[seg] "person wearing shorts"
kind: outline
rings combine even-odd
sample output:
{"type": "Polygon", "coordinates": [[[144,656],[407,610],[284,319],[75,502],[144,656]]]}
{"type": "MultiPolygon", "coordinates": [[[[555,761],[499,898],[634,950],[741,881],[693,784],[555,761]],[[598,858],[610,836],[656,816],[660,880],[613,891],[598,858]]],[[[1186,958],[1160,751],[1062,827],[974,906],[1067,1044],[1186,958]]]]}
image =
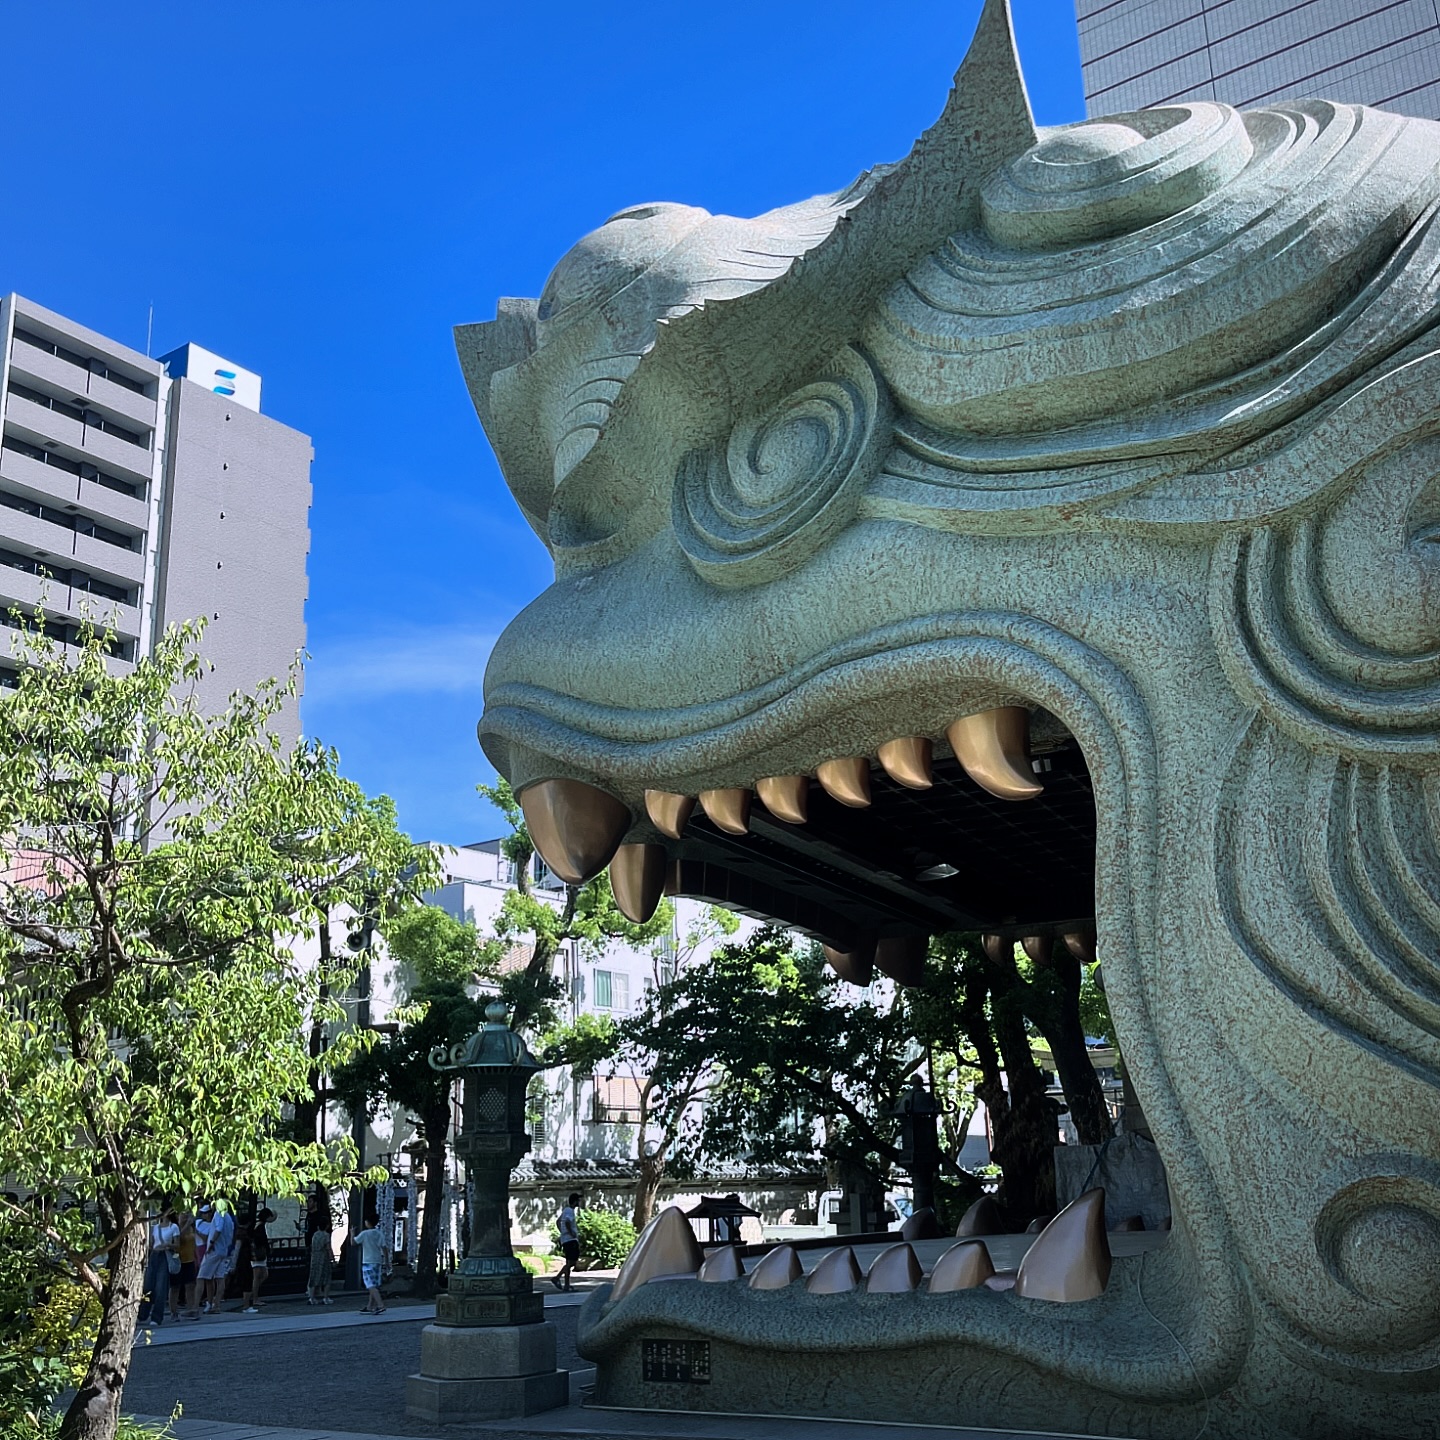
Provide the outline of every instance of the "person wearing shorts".
{"type": "Polygon", "coordinates": [[[572,1290],[571,1274],[579,1259],[580,1242],[575,1209],[581,1204],[582,1196],[578,1192],[570,1194],[558,1217],[557,1227],[561,1248],[565,1263],[561,1271],[551,1279],[557,1289],[568,1291],[572,1290]]]}
{"type": "Polygon", "coordinates": [[[215,1204],[203,1206],[200,1212],[200,1222],[208,1226],[206,1254],[197,1271],[201,1296],[201,1314],[217,1311],[223,1298],[227,1278],[234,1266],[236,1255],[234,1220],[223,1207],[225,1202],[220,1201],[215,1204]]]}
{"type": "Polygon", "coordinates": [[[362,1281],[368,1293],[367,1303],[361,1313],[382,1314],[386,1308],[380,1288],[383,1275],[384,1238],[373,1216],[367,1222],[366,1227],[355,1235],[354,1241],[360,1248],[362,1281]]]}

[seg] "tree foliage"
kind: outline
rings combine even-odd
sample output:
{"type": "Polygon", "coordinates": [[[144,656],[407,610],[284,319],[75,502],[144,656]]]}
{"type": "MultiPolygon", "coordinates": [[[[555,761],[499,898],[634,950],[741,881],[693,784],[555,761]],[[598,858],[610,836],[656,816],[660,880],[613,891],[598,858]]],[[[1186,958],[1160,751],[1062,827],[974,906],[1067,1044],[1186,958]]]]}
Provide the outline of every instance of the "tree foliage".
{"type": "Polygon", "coordinates": [[[386,946],[407,980],[401,994],[407,1002],[398,1031],[335,1068],[331,1086],[350,1112],[373,1118],[383,1102],[403,1108],[414,1114],[424,1148],[423,1218],[417,1251],[415,1293],[430,1294],[436,1289],[438,1246],[451,1110],[452,1075],[438,1072],[427,1063],[432,1050],[450,1047],[474,1033],[484,1021],[484,1001],[471,998],[467,986],[492,982],[503,947],[499,942],[482,940],[473,926],[429,904],[401,912],[385,929],[386,946]]]}
{"type": "MultiPolygon", "coordinates": [[[[18,686],[0,707],[0,1118],[0,1167],[23,1198],[0,1201],[0,1250],[44,1254],[55,1273],[88,1288],[101,1302],[98,1338],[64,1427],[66,1440],[111,1440],[118,1415],[147,1246],[147,1215],[164,1196],[296,1193],[308,1182],[340,1179],[353,1157],[281,1136],[282,1106],[308,1095],[312,1063],[305,1037],[313,1018],[343,1020],[333,999],[350,967],[302,965],[290,947],[334,906],[394,910],[433,879],[433,859],[398,831],[391,802],[371,799],[339,774],[335,752],[308,742],[286,752],[269,724],[295,695],[297,679],[269,682],[208,716],[197,700],[199,625],[171,630],[132,669],[110,673],[107,636],[88,626],[73,650],[46,637],[40,624],[17,616],[18,686]]],[[[342,1034],[340,1052],[360,1042],[342,1034]]]]}

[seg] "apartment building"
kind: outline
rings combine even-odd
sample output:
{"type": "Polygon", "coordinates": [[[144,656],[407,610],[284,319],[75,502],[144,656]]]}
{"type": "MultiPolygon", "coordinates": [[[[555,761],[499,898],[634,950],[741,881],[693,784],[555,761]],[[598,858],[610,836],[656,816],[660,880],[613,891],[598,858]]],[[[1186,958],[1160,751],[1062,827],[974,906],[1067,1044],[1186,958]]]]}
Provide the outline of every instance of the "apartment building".
{"type": "MultiPolygon", "coordinates": [[[[532,1094],[531,1125],[535,1159],[628,1159],[633,1153],[633,1131],[640,1118],[640,1075],[577,1075],[563,1067],[538,1078],[532,1094]]],[[[704,907],[694,900],[677,899],[675,932],[652,951],[638,950],[617,939],[592,954],[569,942],[555,959],[555,973],[565,991],[564,1014],[570,1021],[585,1013],[618,1018],[641,1007],[648,989],[673,977],[679,938],[694,929],[704,907]]],[[[491,934],[506,893],[517,883],[513,865],[502,853],[498,839],[456,848],[442,855],[446,882],[425,900],[491,934]]],[[[557,906],[564,904],[565,890],[537,854],[531,861],[532,892],[557,906]]],[[[528,943],[521,939],[502,965],[522,967],[533,953],[528,943]]]]}
{"type": "MultiPolygon", "coordinates": [[[[113,663],[123,669],[145,655],[168,624],[204,616],[208,623],[203,652],[214,668],[200,686],[206,708],[219,709],[234,690],[249,691],[264,678],[284,674],[304,643],[311,448],[309,439],[260,412],[261,377],[191,343],[155,360],[12,293],[0,300],[0,619],[16,606],[28,612],[42,604],[50,634],[72,644],[86,614],[114,631],[113,663]]],[[[15,660],[10,646],[0,642],[0,686],[14,683],[15,660]]],[[[292,708],[278,728],[287,742],[299,737],[299,716],[292,708]]]]}
{"type": "Polygon", "coordinates": [[[1091,116],[1115,114],[1185,99],[1214,99],[1245,109],[1290,98],[1315,97],[1368,105],[1412,116],[1440,120],[1440,15],[1433,0],[1076,0],[1087,110],[1091,116]]]}

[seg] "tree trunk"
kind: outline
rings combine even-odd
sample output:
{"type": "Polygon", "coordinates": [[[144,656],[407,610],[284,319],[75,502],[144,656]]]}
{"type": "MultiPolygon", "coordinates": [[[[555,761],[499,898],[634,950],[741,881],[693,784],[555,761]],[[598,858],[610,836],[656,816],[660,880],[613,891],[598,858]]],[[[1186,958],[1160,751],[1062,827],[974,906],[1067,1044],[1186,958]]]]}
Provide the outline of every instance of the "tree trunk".
{"type": "MultiPolygon", "coordinates": [[[[124,1227],[112,1256],[108,1279],[101,1296],[102,1312],[97,1338],[86,1374],[63,1418],[58,1440],[114,1440],[124,1387],[128,1374],[148,1251],[149,1225],[124,1227]]],[[[120,1216],[129,1216],[129,1205],[123,1203],[115,1208],[120,1216]]]]}
{"type": "Polygon", "coordinates": [[[1054,1150],[1058,1138],[1052,1106],[1046,1095],[1043,1077],[1031,1054],[1022,1005],[1023,983],[1012,961],[1008,966],[991,963],[987,968],[990,979],[993,1030],[1009,1083],[1007,1120],[1003,1140],[997,1127],[996,1156],[1004,1171],[1003,1200],[1013,1222],[1027,1222],[1036,1216],[1053,1214],[1055,1206],[1054,1150]]]}
{"type": "Polygon", "coordinates": [[[447,1104],[426,1111],[421,1118],[421,1130],[425,1145],[425,1174],[423,1192],[423,1216],[417,1253],[414,1294],[423,1297],[433,1296],[438,1288],[437,1266],[445,1179],[445,1168],[450,1112],[447,1104]]]}
{"type": "Polygon", "coordinates": [[[1026,1011],[1050,1047],[1066,1102],[1081,1144],[1101,1144],[1114,1133],[1101,1085],[1089,1058],[1079,1007],[1082,976],[1079,962],[1064,945],[1051,943],[1048,959],[1036,962],[1035,978],[1023,991],[1026,1011]]]}
{"type": "Polygon", "coordinates": [[[640,1153],[637,1157],[637,1186],[632,1221],[637,1232],[641,1231],[653,1217],[658,1193],[664,1172],[665,1162],[663,1156],[640,1153]]]}

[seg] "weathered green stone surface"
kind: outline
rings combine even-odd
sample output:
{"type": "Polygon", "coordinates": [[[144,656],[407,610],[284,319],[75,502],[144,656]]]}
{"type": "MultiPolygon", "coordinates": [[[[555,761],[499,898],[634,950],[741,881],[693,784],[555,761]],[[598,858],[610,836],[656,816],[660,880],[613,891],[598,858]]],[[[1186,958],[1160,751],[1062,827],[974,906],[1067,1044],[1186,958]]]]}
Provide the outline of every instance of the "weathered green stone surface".
{"type": "Polygon", "coordinates": [[[1123,1050],[1168,1170],[1176,1227],[1164,1248],[1119,1262],[1101,1299],[1055,1306],[993,1293],[819,1296],[725,1284],[655,1283],[586,1307],[580,1344],[599,1364],[601,1397],[672,1407],[773,1410],[1172,1437],[1440,1436],[1440,659],[1440,346],[1436,340],[1440,126],[1322,100],[1237,112],[1197,102],[1035,134],[1000,6],[992,0],[944,115],[901,164],[870,172],[848,190],[745,221],[672,205],[624,211],[562,259],[540,302],[502,301],[498,321],[456,333],[474,399],[522,509],[556,556],[557,579],[500,638],[488,672],[481,741],[512,784],[573,777],[623,798],[637,818],[630,840],[661,843],[642,806],[646,787],[685,795],[799,773],[910,734],[936,740],[959,715],[1013,703],[1056,717],[1082,746],[1096,794],[1098,944],[1123,1050]],[[710,1339],[710,1383],[670,1385],[640,1379],[644,1338],[710,1339]]]}

